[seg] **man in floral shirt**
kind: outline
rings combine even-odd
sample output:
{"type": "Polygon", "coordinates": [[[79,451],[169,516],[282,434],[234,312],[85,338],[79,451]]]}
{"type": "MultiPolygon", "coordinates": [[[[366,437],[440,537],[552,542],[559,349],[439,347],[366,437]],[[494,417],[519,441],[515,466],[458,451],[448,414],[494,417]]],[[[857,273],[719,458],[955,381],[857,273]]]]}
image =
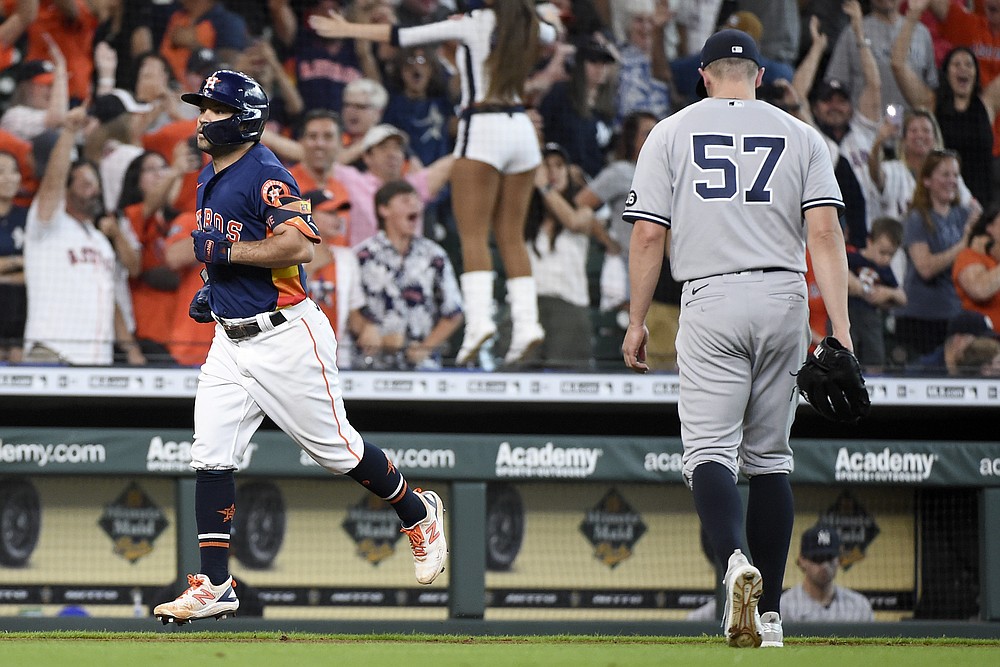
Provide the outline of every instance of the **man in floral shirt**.
{"type": "Polygon", "coordinates": [[[389,181],[377,191],[374,200],[379,232],[356,247],[367,304],[362,313],[379,326],[380,346],[360,350],[361,366],[406,369],[440,369],[442,348],[463,322],[461,292],[452,265],[443,247],[417,233],[422,228],[424,204],[413,186],[405,180],[389,181]]]}

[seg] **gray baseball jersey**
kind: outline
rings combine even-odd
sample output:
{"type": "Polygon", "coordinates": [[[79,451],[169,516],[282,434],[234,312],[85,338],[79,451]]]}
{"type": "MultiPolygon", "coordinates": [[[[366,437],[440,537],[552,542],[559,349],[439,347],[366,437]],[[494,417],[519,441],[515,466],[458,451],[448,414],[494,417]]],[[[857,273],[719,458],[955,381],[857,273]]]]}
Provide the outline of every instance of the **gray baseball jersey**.
{"type": "Polygon", "coordinates": [[[759,268],[780,268],[805,273],[805,231],[802,216],[807,209],[818,206],[844,206],[826,144],[817,130],[763,101],[708,98],[694,104],[659,122],[650,134],[641,151],[623,219],[629,222],[645,220],[671,228],[671,267],[674,278],[680,281],[759,268]]]}
{"type": "Polygon", "coordinates": [[[817,622],[869,622],[874,620],[873,608],[867,597],[856,591],[835,585],[835,593],[829,606],[825,606],[808,595],[801,584],[783,592],[780,603],[782,620],[792,622],[808,621],[817,622]]]}

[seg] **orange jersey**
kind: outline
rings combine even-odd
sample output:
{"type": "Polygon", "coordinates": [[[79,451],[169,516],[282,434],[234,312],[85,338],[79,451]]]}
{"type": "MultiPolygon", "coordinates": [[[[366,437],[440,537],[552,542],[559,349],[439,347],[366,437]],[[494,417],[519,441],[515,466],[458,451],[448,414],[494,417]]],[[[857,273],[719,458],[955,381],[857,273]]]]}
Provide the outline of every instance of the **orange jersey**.
{"type": "Polygon", "coordinates": [[[978,264],[983,265],[988,272],[999,264],[993,257],[975,251],[970,248],[964,248],[957,256],[952,267],[952,278],[958,295],[964,309],[979,312],[989,317],[995,332],[1000,332],[1000,291],[986,302],[973,301],[959,283],[958,277],[966,268],[978,264]]]}
{"type": "Polygon", "coordinates": [[[56,43],[65,58],[67,65],[69,95],[71,99],[86,100],[90,97],[93,68],[93,38],[99,21],[85,0],[74,0],[76,19],[71,21],[58,9],[54,0],[41,0],[37,19],[27,28],[28,48],[25,60],[50,60],[49,50],[43,35],[48,33],[56,43]]]}
{"type": "MultiPolygon", "coordinates": [[[[171,312],[171,325],[168,338],[167,347],[171,355],[177,363],[187,366],[201,365],[206,359],[214,335],[215,327],[214,323],[200,323],[190,318],[188,313],[191,300],[203,284],[200,274],[201,265],[196,263],[181,270],[182,276],[171,312]]],[[[176,243],[192,244],[190,233],[198,227],[194,210],[180,214],[172,221],[169,235],[165,241],[165,247],[169,247],[176,243]]]]}
{"type": "Polygon", "coordinates": [[[143,203],[136,203],[125,208],[123,212],[129,220],[136,235],[142,246],[141,257],[141,275],[130,281],[131,292],[136,322],[136,337],[164,344],[169,342],[177,297],[177,288],[170,290],[158,289],[142,279],[142,274],[152,270],[169,271],[165,264],[164,256],[166,239],[169,229],[168,224],[159,213],[145,218],[142,215],[143,203]]]}

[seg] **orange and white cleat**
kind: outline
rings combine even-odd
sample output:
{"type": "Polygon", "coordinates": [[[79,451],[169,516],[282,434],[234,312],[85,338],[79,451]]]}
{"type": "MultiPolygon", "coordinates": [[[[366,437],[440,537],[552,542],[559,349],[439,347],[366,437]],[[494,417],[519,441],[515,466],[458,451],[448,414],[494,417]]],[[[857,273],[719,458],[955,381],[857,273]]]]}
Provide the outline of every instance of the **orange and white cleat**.
{"type": "Polygon", "coordinates": [[[444,529],[443,512],[443,504],[439,496],[434,491],[413,490],[421,499],[427,509],[427,518],[410,528],[404,528],[400,530],[408,536],[415,566],[416,580],[422,584],[431,584],[444,569],[448,551],[444,529]]]}
{"type": "Polygon", "coordinates": [[[235,593],[236,583],[231,576],[223,583],[217,586],[212,584],[208,577],[202,574],[189,575],[188,580],[189,588],[171,602],[160,604],[154,608],[153,615],[165,625],[172,621],[178,626],[191,621],[207,618],[221,619],[235,614],[239,606],[239,601],[235,593]]]}

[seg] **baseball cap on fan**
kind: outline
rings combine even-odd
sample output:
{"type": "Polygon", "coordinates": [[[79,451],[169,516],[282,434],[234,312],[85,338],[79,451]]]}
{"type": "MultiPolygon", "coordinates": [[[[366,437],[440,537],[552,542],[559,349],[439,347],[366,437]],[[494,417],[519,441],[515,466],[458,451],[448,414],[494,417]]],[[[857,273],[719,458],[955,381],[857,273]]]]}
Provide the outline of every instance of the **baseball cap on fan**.
{"type": "MultiPolygon", "coordinates": [[[[713,34],[706,40],[701,53],[700,67],[704,69],[714,61],[726,58],[741,58],[751,60],[759,67],[761,66],[761,57],[757,46],[754,40],[748,33],[735,29],[723,29],[713,34]]],[[[708,96],[703,78],[699,77],[696,89],[698,95],[703,98],[708,96]]]]}
{"type": "Polygon", "coordinates": [[[387,140],[394,137],[400,140],[405,150],[410,142],[407,134],[401,130],[390,124],[384,123],[375,126],[368,130],[362,140],[362,149],[366,152],[387,140]]]}
{"type": "Polygon", "coordinates": [[[349,209],[351,206],[350,200],[341,194],[324,188],[310,191],[303,195],[303,199],[309,200],[313,211],[338,211],[344,209],[349,209]]]}
{"type": "Polygon", "coordinates": [[[117,88],[112,90],[107,94],[96,97],[92,102],[89,114],[95,117],[102,123],[107,123],[126,113],[145,113],[151,111],[153,107],[149,104],[137,102],[130,92],[117,88]]]}
{"type": "Polygon", "coordinates": [[[838,79],[831,79],[820,82],[815,88],[812,100],[827,101],[831,99],[836,95],[839,95],[850,102],[851,97],[846,85],[838,79]]]}

